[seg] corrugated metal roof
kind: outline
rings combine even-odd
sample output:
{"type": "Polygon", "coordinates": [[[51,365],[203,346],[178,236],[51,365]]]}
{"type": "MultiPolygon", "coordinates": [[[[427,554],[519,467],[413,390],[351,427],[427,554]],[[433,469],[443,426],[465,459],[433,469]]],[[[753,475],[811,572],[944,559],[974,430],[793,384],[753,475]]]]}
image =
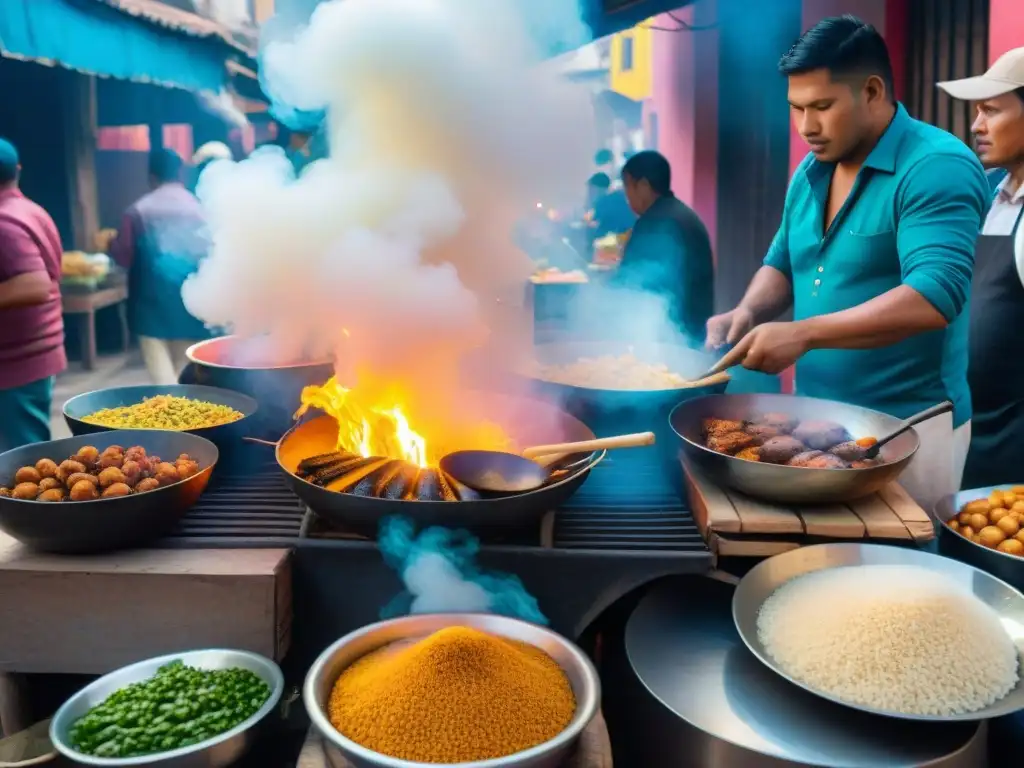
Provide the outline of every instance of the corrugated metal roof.
{"type": "Polygon", "coordinates": [[[229,45],[240,50],[245,50],[234,38],[230,30],[216,21],[156,0],[96,0],[132,16],[143,19],[156,25],[197,37],[217,37],[229,45]]]}

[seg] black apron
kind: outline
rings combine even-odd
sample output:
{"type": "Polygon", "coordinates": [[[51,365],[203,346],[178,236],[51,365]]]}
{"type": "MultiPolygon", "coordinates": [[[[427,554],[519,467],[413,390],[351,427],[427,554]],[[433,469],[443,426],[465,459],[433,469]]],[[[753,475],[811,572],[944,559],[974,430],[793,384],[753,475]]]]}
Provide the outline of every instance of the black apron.
{"type": "Polygon", "coordinates": [[[1015,373],[1024,355],[1024,286],[1017,268],[1013,240],[1024,216],[1023,208],[1010,235],[982,235],[977,240],[971,298],[969,364],[968,375],[973,407],[971,443],[961,488],[972,489],[1012,483],[1024,483],[1024,468],[1020,454],[1020,437],[1024,432],[1024,388],[1015,373]]]}

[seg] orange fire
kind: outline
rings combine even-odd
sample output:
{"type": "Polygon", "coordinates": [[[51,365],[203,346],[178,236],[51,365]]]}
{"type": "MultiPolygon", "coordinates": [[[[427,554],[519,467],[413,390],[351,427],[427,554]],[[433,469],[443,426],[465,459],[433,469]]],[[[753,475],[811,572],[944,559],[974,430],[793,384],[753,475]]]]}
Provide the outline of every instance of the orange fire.
{"type": "Polygon", "coordinates": [[[467,425],[444,419],[428,431],[425,425],[420,432],[412,427],[406,398],[401,397],[400,388],[389,386],[387,395],[377,387],[345,388],[333,377],[321,386],[306,386],[301,393],[301,406],[295,415],[296,420],[313,407],[333,417],[338,423],[337,450],[353,452],[366,458],[377,456],[403,460],[421,467],[435,467],[442,456],[452,451],[468,449],[509,450],[511,442],[498,424],[477,421],[467,425]]]}

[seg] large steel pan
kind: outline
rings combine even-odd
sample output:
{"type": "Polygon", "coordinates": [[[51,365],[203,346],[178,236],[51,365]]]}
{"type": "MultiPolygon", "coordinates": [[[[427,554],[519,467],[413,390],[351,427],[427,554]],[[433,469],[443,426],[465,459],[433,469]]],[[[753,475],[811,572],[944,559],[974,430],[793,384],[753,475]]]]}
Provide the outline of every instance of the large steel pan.
{"type": "MultiPolygon", "coordinates": [[[[321,415],[301,422],[288,431],[277,444],[275,455],[293,490],[314,512],[333,524],[359,532],[373,533],[381,519],[390,515],[404,515],[420,526],[438,525],[462,528],[472,531],[507,528],[524,528],[538,524],[545,513],[556,509],[575,493],[605,453],[597,452],[566,476],[531,492],[461,501],[409,501],[360,496],[326,489],[298,477],[296,471],[300,461],[308,457],[336,450],[337,424],[333,417],[321,415]]],[[[519,446],[525,446],[594,439],[594,433],[579,420],[549,404],[531,399],[493,393],[478,398],[479,404],[492,406],[487,412],[501,415],[495,418],[519,446]]]]}
{"type": "Polygon", "coordinates": [[[300,400],[301,391],[305,386],[322,384],[334,374],[334,366],[331,360],[318,360],[298,363],[276,364],[268,359],[261,360],[257,352],[249,346],[255,342],[237,336],[223,336],[203,341],[189,347],[186,354],[190,362],[179,378],[179,384],[200,384],[239,392],[254,398],[259,405],[260,412],[257,418],[263,436],[279,435],[291,426],[293,414],[300,400]]]}
{"type": "Polygon", "coordinates": [[[823,469],[796,467],[748,461],[710,450],[704,446],[701,431],[706,418],[748,419],[767,412],[785,413],[801,420],[830,420],[841,424],[856,438],[872,436],[880,437],[896,428],[902,420],[870,409],[821,399],[785,395],[750,394],[746,395],[714,395],[681,402],[672,412],[669,419],[672,430],[682,439],[682,448],[686,461],[714,482],[763,500],[787,503],[819,504],[845,502],[872,494],[898,478],[919,448],[919,437],[913,429],[894,439],[881,449],[882,464],[864,469],[823,469]]]}
{"type": "Polygon", "coordinates": [[[935,511],[936,518],[943,522],[938,527],[938,548],[940,553],[987,572],[1009,584],[1024,593],[1024,558],[990,549],[972,541],[944,524],[959,512],[963,505],[974,500],[988,498],[993,490],[1009,490],[1011,486],[1005,485],[961,491],[953,497],[947,497],[939,502],[935,511]]]}
{"type": "MultiPolygon", "coordinates": [[[[572,414],[588,420],[612,415],[627,416],[631,415],[660,417],[661,424],[672,407],[683,400],[725,392],[730,377],[725,373],[703,382],[700,386],[653,390],[615,390],[575,385],[561,384],[537,378],[534,371],[524,371],[535,391],[548,400],[563,406],[572,414]]],[[[696,377],[708,370],[717,358],[702,350],[662,344],[645,344],[631,345],[626,342],[555,343],[538,345],[534,348],[535,361],[542,365],[569,365],[581,359],[630,354],[645,362],[665,365],[672,371],[686,377],[696,377]]]]}

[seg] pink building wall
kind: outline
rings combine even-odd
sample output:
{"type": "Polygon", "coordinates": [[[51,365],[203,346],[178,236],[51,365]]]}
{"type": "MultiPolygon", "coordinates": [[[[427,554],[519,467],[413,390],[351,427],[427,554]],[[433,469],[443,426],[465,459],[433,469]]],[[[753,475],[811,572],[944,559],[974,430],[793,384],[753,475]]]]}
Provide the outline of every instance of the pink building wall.
{"type": "Polygon", "coordinates": [[[1020,0],[990,0],[989,51],[989,57],[990,63],[1007,51],[1014,48],[1024,46],[1024,3],[1020,0]]]}
{"type": "MultiPolygon", "coordinates": [[[[672,165],[674,193],[695,210],[708,228],[714,250],[717,215],[717,180],[718,31],[708,30],[689,34],[655,31],[652,96],[644,104],[644,122],[650,136],[650,119],[656,115],[658,126],[658,149],[672,165]]],[[[697,25],[714,23],[716,0],[701,0],[674,15],[687,23],[697,25]]],[[[678,26],[673,19],[661,15],[654,26],[670,29],[678,26]]]]}

